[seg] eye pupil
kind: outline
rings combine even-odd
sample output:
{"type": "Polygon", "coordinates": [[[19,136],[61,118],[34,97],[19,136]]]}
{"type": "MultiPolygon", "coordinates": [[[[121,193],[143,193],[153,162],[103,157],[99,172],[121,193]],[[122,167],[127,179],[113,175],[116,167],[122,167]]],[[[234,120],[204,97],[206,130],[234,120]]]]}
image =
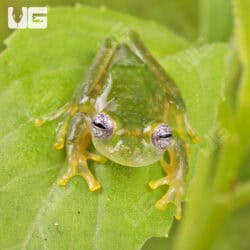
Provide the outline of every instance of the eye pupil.
{"type": "Polygon", "coordinates": [[[163,134],[165,135],[160,135],[159,138],[168,138],[172,137],[172,134],[163,134]]]}
{"type": "Polygon", "coordinates": [[[95,122],[94,120],[93,124],[97,127],[101,129],[105,129],[105,127],[102,123],[98,122],[95,122]]]}
{"type": "Polygon", "coordinates": [[[91,126],[92,135],[97,138],[104,139],[108,138],[112,135],[114,127],[112,119],[106,114],[104,113],[100,113],[95,116],[92,121],[91,126]]]}

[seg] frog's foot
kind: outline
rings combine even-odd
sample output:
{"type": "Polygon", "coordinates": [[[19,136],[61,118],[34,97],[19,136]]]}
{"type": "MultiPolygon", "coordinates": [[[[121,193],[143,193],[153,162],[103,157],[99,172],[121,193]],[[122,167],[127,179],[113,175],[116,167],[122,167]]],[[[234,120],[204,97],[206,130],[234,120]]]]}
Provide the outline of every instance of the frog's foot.
{"type": "Polygon", "coordinates": [[[107,160],[107,158],[103,156],[99,155],[89,152],[87,152],[87,160],[91,160],[95,161],[99,163],[105,163],[107,160]]]}
{"type": "Polygon", "coordinates": [[[96,179],[88,168],[83,168],[79,173],[79,175],[83,177],[87,183],[88,186],[90,191],[94,191],[100,189],[101,187],[101,185],[96,179]]]}
{"type": "Polygon", "coordinates": [[[58,178],[57,184],[60,186],[66,186],[69,181],[75,176],[82,176],[86,181],[90,191],[94,191],[101,188],[101,186],[99,182],[96,179],[88,168],[80,168],[75,171],[75,169],[71,167],[64,176],[62,176],[59,180],[58,178]]]}
{"type": "Polygon", "coordinates": [[[149,184],[150,188],[154,190],[155,189],[163,185],[168,185],[170,181],[168,176],[165,176],[159,179],[150,181],[149,184]]]}
{"type": "Polygon", "coordinates": [[[70,166],[66,174],[57,181],[57,184],[61,186],[66,186],[70,179],[74,177],[75,176],[82,176],[85,180],[86,181],[90,191],[94,191],[100,189],[101,187],[100,183],[99,183],[93,175],[88,167],[87,160],[93,160],[97,162],[103,163],[107,160],[105,159],[107,158],[88,152],[87,151],[86,156],[83,156],[79,157],[78,162],[74,162],[70,164],[70,166]]]}
{"type": "Polygon", "coordinates": [[[181,207],[181,203],[184,196],[184,184],[182,180],[176,180],[167,176],[164,177],[160,179],[148,182],[151,189],[155,189],[163,185],[169,185],[169,188],[165,195],[159,200],[157,202],[155,205],[158,209],[163,210],[165,210],[168,204],[173,203],[176,207],[175,219],[180,220],[181,218],[182,211],[181,207]]]}
{"type": "Polygon", "coordinates": [[[77,167],[73,165],[71,165],[68,169],[66,173],[59,179],[57,180],[57,184],[60,186],[66,186],[72,177],[76,176],[78,175],[77,171],[77,167]]]}

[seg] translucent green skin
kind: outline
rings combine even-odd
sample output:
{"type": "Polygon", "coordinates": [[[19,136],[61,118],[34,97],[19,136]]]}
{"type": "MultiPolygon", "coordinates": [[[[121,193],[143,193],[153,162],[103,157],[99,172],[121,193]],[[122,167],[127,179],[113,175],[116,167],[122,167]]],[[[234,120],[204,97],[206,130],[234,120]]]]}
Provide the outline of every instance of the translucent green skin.
{"type": "Polygon", "coordinates": [[[76,91],[71,101],[56,111],[37,119],[36,124],[41,126],[44,122],[53,120],[63,116],[63,121],[59,123],[57,131],[57,140],[55,144],[56,149],[62,149],[66,143],[68,166],[68,171],[56,182],[64,187],[73,176],[80,175],[85,179],[91,192],[101,188],[101,184],[96,180],[88,167],[88,160],[104,163],[107,158],[122,165],[136,167],[143,167],[159,161],[166,175],[160,179],[150,181],[149,185],[153,190],[163,185],[169,185],[168,191],[156,204],[157,208],[164,210],[169,202],[176,205],[175,218],[181,219],[181,204],[185,191],[185,178],[187,170],[187,149],[186,140],[191,139],[194,143],[199,140],[189,123],[186,114],[186,108],[178,88],[146,48],[136,33],[131,31],[124,42],[118,43],[112,36],[105,39],[82,83],[76,91]],[[93,133],[93,118],[100,113],[105,113],[109,121],[114,125],[110,135],[104,138],[96,137],[93,133]],[[171,128],[170,141],[166,146],[158,148],[152,141],[152,135],[159,124],[164,124],[171,128]],[[169,154],[169,162],[164,161],[164,154],[167,150],[169,154]],[[91,142],[100,155],[95,154],[90,146],[91,142]]]}
{"type": "MultiPolygon", "coordinates": [[[[164,116],[167,105],[173,104],[173,108],[181,112],[185,112],[185,106],[178,90],[173,82],[166,75],[163,69],[157,64],[158,68],[153,67],[158,63],[152,59],[148,64],[143,57],[147,54],[146,50],[144,55],[135,48],[136,36],[133,41],[118,44],[113,38],[106,39],[89,72],[90,75],[85,77],[84,84],[81,88],[77,90],[74,99],[86,115],[87,126],[91,126],[90,122],[95,115],[103,112],[109,115],[115,123],[115,130],[112,136],[107,139],[99,139],[92,136],[92,141],[96,149],[103,155],[113,161],[126,166],[141,167],[151,164],[163,158],[164,151],[157,148],[153,144],[151,140],[151,135],[155,127],[162,123],[166,123],[174,128],[175,112],[170,112],[164,116]],[[99,77],[97,80],[94,76],[99,77]],[[87,78],[91,78],[90,82],[87,78]]],[[[175,137],[179,135],[176,132],[175,137]]],[[[145,49],[143,46],[139,48],[145,49]]]]}
{"type": "Polygon", "coordinates": [[[95,108],[95,113],[106,112],[116,124],[115,132],[111,138],[104,140],[93,137],[93,144],[100,153],[113,161],[123,165],[136,167],[148,165],[161,159],[163,152],[155,147],[151,141],[151,134],[142,132],[148,130],[152,131],[154,125],[165,122],[162,119],[162,111],[166,100],[158,82],[148,67],[137,57],[133,53],[125,44],[120,44],[117,50],[109,69],[109,72],[102,83],[102,89],[95,100],[99,101],[102,97],[104,91],[108,88],[106,99],[98,109],[95,108]]]}

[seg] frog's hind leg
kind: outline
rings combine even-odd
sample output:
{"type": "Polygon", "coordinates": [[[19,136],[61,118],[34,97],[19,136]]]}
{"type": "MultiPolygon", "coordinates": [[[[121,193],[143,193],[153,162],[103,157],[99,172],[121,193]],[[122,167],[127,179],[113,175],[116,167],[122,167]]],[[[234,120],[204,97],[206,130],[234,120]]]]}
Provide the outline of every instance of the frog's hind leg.
{"type": "Polygon", "coordinates": [[[54,111],[53,111],[50,113],[35,119],[35,122],[36,126],[42,126],[45,122],[49,122],[57,119],[61,116],[67,112],[72,108],[72,104],[69,102],[67,103],[58,109],[54,111]]]}
{"type": "Polygon", "coordinates": [[[185,178],[187,170],[187,166],[185,146],[183,143],[178,142],[173,146],[169,149],[170,159],[170,163],[167,163],[163,158],[160,162],[163,169],[167,176],[161,178],[157,180],[149,181],[149,185],[153,190],[163,185],[170,185],[165,195],[156,203],[156,207],[161,210],[165,210],[168,204],[173,203],[176,207],[176,211],[175,216],[178,221],[181,217],[182,212],[181,203],[184,197],[185,189],[185,178]]]}
{"type": "Polygon", "coordinates": [[[166,113],[171,112],[176,118],[178,132],[183,140],[189,138],[195,143],[199,142],[199,138],[195,131],[192,128],[187,118],[186,111],[186,107],[180,92],[177,86],[170,76],[166,73],[164,69],[157,61],[152,55],[149,50],[145,47],[138,34],[134,31],[129,31],[129,46],[140,59],[146,64],[147,64],[158,80],[164,93],[165,93],[170,105],[170,110],[165,110],[164,114],[164,118],[166,121],[168,114],[166,113]]]}
{"type": "Polygon", "coordinates": [[[67,134],[66,143],[68,163],[68,167],[69,167],[67,171],[64,176],[57,181],[58,185],[65,186],[69,181],[73,177],[78,175],[83,177],[86,181],[90,190],[93,191],[99,189],[101,186],[99,182],[95,178],[91,172],[88,166],[88,160],[94,160],[99,162],[103,162],[104,158],[91,153],[88,153],[87,150],[91,140],[91,135],[86,123],[86,116],[82,113],[76,113],[74,117],[70,122],[69,129],[67,134]]]}
{"type": "Polygon", "coordinates": [[[176,119],[177,126],[177,130],[181,138],[184,140],[189,138],[193,143],[197,143],[201,140],[200,139],[198,135],[194,130],[191,125],[188,119],[187,114],[182,112],[174,111],[176,119]]]}

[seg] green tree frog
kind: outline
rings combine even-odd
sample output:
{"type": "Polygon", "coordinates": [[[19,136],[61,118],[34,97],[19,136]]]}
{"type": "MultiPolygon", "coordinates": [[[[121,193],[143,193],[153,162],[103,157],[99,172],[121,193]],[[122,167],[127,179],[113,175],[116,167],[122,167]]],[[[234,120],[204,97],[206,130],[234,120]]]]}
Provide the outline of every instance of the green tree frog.
{"type": "Polygon", "coordinates": [[[166,193],[156,204],[157,208],[164,210],[168,203],[174,203],[176,207],[176,218],[181,219],[181,203],[183,199],[185,188],[185,178],[187,170],[187,139],[197,142],[198,138],[187,119],[185,104],[178,88],[151,54],[135,31],[129,31],[127,36],[122,42],[118,42],[114,37],[107,37],[103,42],[81,85],[77,89],[71,100],[58,110],[35,120],[38,127],[45,122],[64,116],[57,129],[57,139],[55,145],[55,149],[62,149],[65,145],[67,152],[68,170],[58,181],[58,185],[65,186],[72,177],[79,175],[83,177],[91,191],[98,190],[101,186],[92,173],[87,165],[90,160],[103,163],[108,159],[122,165],[130,167],[144,167],[159,161],[167,176],[149,182],[150,188],[155,189],[163,185],[168,185],[169,187],[166,193]],[[165,160],[164,155],[167,151],[170,161],[165,160]],[[91,152],[90,145],[94,146],[96,152],[91,152]]]}

